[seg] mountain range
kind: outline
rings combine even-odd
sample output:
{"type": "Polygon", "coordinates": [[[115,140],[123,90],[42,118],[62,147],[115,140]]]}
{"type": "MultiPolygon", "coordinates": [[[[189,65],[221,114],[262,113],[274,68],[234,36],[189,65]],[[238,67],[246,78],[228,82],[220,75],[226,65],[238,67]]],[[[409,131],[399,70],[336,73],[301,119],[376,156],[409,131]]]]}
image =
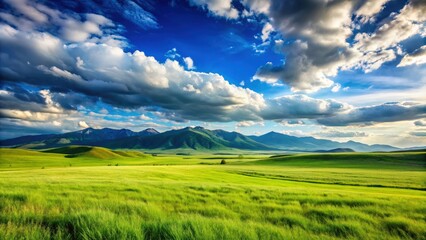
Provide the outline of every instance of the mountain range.
{"type": "Polygon", "coordinates": [[[178,149],[211,150],[211,151],[236,149],[247,150],[255,150],[272,151],[277,150],[300,151],[333,151],[333,149],[344,149],[362,152],[377,151],[394,151],[399,149],[393,146],[376,144],[369,145],[353,141],[343,142],[345,143],[311,137],[300,137],[292,136],[275,132],[270,132],[260,136],[246,136],[237,132],[230,132],[222,130],[209,130],[202,127],[187,127],[182,129],[166,131],[161,133],[154,129],[149,128],[139,132],[135,132],[127,129],[122,129],[118,130],[109,128],[97,129],[89,128],[77,131],[60,134],[50,134],[26,136],[0,141],[0,146],[42,149],[74,145],[78,145],[99,146],[114,149],[155,149],[159,150],[178,149]]]}

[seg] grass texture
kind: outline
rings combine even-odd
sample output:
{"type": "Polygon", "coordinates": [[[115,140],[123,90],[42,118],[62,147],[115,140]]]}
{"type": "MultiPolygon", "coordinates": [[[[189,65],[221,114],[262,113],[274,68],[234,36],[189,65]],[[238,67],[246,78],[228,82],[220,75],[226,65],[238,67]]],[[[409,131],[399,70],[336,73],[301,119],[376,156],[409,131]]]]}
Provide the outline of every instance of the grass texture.
{"type": "Polygon", "coordinates": [[[108,149],[88,147],[69,147],[41,152],[18,149],[0,149],[0,239],[426,239],[426,190],[425,153],[389,153],[301,154],[268,157],[253,155],[236,156],[202,155],[152,155],[134,151],[112,151],[108,149]],[[226,159],[226,164],[220,165],[221,159],[226,159]]]}

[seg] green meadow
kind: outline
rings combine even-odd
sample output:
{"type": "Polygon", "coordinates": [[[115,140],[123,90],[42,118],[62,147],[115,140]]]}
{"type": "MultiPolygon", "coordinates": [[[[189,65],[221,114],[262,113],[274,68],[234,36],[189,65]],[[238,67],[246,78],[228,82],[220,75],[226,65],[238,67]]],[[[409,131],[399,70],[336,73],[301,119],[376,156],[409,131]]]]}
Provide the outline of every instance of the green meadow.
{"type": "Polygon", "coordinates": [[[293,154],[275,156],[254,154],[218,155],[213,153],[149,154],[136,151],[114,151],[102,148],[82,147],[68,147],[41,151],[18,149],[0,149],[0,239],[220,239],[426,239],[426,152],[368,153],[293,154]],[[219,164],[223,159],[227,164],[219,164]]]}

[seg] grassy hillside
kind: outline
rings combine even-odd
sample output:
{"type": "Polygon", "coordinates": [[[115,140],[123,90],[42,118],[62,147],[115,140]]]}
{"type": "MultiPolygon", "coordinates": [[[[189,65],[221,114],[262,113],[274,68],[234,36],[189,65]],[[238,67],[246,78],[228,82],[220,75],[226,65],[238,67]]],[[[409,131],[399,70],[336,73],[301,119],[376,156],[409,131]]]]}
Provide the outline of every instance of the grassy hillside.
{"type": "Polygon", "coordinates": [[[401,169],[421,169],[426,167],[426,152],[397,152],[393,153],[325,153],[303,154],[275,155],[269,158],[260,160],[256,162],[251,162],[250,164],[286,166],[311,167],[325,167],[362,168],[367,168],[386,169],[390,168],[401,169]]]}
{"type": "Polygon", "coordinates": [[[79,146],[70,146],[66,147],[56,148],[44,151],[44,152],[51,153],[65,154],[65,157],[70,158],[81,157],[85,157],[101,159],[108,159],[117,158],[121,156],[108,149],[104,148],[97,147],[79,146]]]}
{"type": "Polygon", "coordinates": [[[55,148],[42,151],[19,149],[0,148],[0,171],[5,170],[13,170],[17,168],[37,168],[60,167],[91,166],[103,166],[119,164],[131,165],[138,164],[144,164],[151,156],[137,151],[115,151],[98,147],[76,146],[67,147],[55,148]]]}
{"type": "MultiPolygon", "coordinates": [[[[72,147],[55,148],[43,151],[20,149],[0,148],[0,171],[12,171],[23,168],[27,169],[42,168],[74,167],[87,166],[113,166],[117,165],[121,166],[146,165],[169,165],[218,164],[225,157],[231,165],[234,162],[240,162],[241,158],[236,155],[226,155],[222,156],[214,155],[210,152],[203,155],[185,155],[188,154],[194,154],[194,152],[189,153],[185,152],[183,156],[176,152],[164,153],[146,154],[142,152],[133,150],[111,150],[98,147],[76,146],[70,146],[72,147]]],[[[265,158],[265,155],[244,155],[244,161],[253,161],[265,158]]]]}
{"type": "Polygon", "coordinates": [[[176,130],[163,133],[154,136],[142,137],[133,137],[105,143],[104,146],[111,148],[145,149],[156,149],[161,150],[172,149],[176,149],[213,150],[230,150],[230,148],[225,146],[220,139],[216,139],[202,132],[188,128],[186,129],[176,130]]]}
{"type": "Polygon", "coordinates": [[[426,239],[426,222],[425,216],[426,197],[426,173],[421,154],[394,153],[354,154],[306,154],[275,157],[263,156],[201,155],[195,156],[159,155],[153,156],[133,151],[113,151],[101,148],[71,147],[40,152],[17,149],[0,149],[0,238],[9,239],[426,239]],[[105,154],[114,154],[114,159],[104,159],[96,154],[85,154],[92,152],[105,154]],[[219,165],[223,158],[228,164],[219,165]],[[75,158],[66,158],[70,155],[77,154],[75,158]]]}
{"type": "Polygon", "coordinates": [[[93,160],[100,159],[110,159],[131,158],[146,158],[149,156],[140,151],[124,150],[112,150],[105,148],[100,147],[84,146],[68,146],[66,147],[54,148],[47,150],[41,151],[47,153],[54,153],[66,155],[63,157],[70,158],[92,158],[93,160]]]}

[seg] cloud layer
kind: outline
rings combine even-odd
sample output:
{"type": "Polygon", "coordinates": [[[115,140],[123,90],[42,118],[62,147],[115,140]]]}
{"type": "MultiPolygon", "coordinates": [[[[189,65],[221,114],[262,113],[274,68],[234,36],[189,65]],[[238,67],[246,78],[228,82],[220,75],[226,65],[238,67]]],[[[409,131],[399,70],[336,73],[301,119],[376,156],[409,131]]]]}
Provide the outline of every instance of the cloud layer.
{"type": "MultiPolygon", "coordinates": [[[[376,1],[350,1],[284,0],[254,0],[245,2],[247,7],[260,14],[265,14],[270,20],[274,28],[281,33],[285,41],[279,40],[275,42],[277,51],[285,56],[284,63],[280,65],[267,64],[259,68],[253,78],[262,81],[273,84],[282,82],[291,87],[292,91],[300,91],[313,92],[323,88],[327,88],[333,85],[332,79],[340,70],[358,69],[368,73],[379,68],[385,63],[396,59],[398,55],[402,54],[399,48],[401,42],[415,35],[425,36],[426,5],[425,1],[411,1],[402,8],[399,13],[392,14],[380,23],[374,32],[362,32],[363,26],[375,20],[375,15],[381,12],[388,0],[376,1]],[[259,6],[269,6],[267,9],[259,6]]],[[[424,63],[422,47],[411,56],[406,54],[399,66],[424,63]]]]}
{"type": "Polygon", "coordinates": [[[410,120],[422,118],[426,116],[426,104],[408,103],[410,102],[404,103],[394,102],[392,103],[387,103],[380,105],[356,108],[349,111],[344,114],[340,114],[330,118],[318,119],[319,123],[324,125],[333,126],[360,125],[371,125],[376,123],[385,122],[393,122],[397,121],[410,120]]]}
{"type": "MultiPolygon", "coordinates": [[[[426,108],[424,104],[399,102],[363,107],[355,107],[343,102],[331,99],[320,99],[301,94],[285,95],[271,98],[247,88],[233,84],[217,73],[196,71],[192,57],[182,58],[175,49],[168,52],[166,61],[162,62],[140,50],[126,51],[127,40],[121,35],[115,22],[99,14],[64,13],[41,4],[21,0],[5,2],[12,11],[0,13],[0,59],[1,65],[0,116],[9,127],[15,123],[37,126],[43,122],[53,122],[58,129],[69,116],[77,127],[92,126],[95,121],[86,120],[80,110],[100,103],[120,109],[143,112],[138,115],[138,121],[150,121],[153,115],[165,121],[185,122],[189,120],[217,122],[238,122],[237,127],[248,127],[261,124],[265,119],[280,122],[289,119],[314,119],[320,124],[334,126],[361,125],[425,118],[426,108]]],[[[339,91],[340,85],[334,84],[330,77],[335,76],[340,69],[360,68],[366,71],[377,68],[384,62],[395,58],[395,49],[399,42],[419,32],[422,28],[412,31],[412,24],[423,19],[424,4],[411,2],[373,33],[358,33],[352,45],[345,40],[355,32],[351,16],[355,13],[360,23],[374,21],[374,17],[387,1],[380,1],[363,10],[363,4],[347,1],[282,1],[248,0],[242,2],[254,13],[267,15],[273,22],[264,24],[261,39],[269,42],[271,31],[279,31],[289,42],[277,41],[276,49],[285,55],[284,65],[274,66],[271,62],[258,69],[255,77],[269,83],[284,82],[295,90],[313,91],[333,85],[339,91]],[[409,29],[395,40],[378,41],[388,35],[391,27],[409,29]]],[[[231,1],[197,1],[191,3],[209,10],[213,14],[231,19],[243,16],[233,5],[231,1]]],[[[400,67],[423,63],[424,47],[403,56],[400,67]]],[[[300,120],[288,124],[304,124],[300,120]]]]}

